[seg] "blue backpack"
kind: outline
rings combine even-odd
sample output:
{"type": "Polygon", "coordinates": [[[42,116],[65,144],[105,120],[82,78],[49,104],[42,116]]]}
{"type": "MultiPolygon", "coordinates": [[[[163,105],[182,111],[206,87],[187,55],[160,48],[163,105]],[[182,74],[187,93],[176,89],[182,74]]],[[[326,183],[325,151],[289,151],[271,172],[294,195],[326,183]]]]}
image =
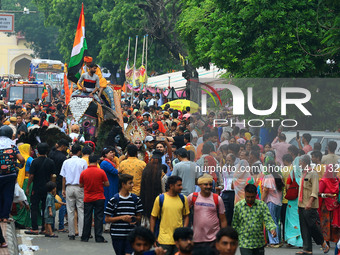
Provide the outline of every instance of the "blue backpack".
{"type": "MultiPolygon", "coordinates": [[[[165,199],[164,193],[160,195],[159,196],[159,205],[160,209],[159,212],[159,216],[156,222],[155,229],[154,233],[156,238],[158,237],[159,233],[159,231],[161,219],[162,208],[164,203],[164,197],[165,199]]],[[[183,194],[178,194],[183,204],[183,209],[185,206],[185,199],[183,194]]]]}
{"type": "MultiPolygon", "coordinates": [[[[116,210],[117,210],[120,198],[119,193],[117,193],[113,196],[115,200],[114,200],[115,202],[114,207],[114,211],[116,214],[116,210]]],[[[135,205],[135,210],[137,210],[138,196],[132,193],[131,194],[131,195],[135,205]]]]}

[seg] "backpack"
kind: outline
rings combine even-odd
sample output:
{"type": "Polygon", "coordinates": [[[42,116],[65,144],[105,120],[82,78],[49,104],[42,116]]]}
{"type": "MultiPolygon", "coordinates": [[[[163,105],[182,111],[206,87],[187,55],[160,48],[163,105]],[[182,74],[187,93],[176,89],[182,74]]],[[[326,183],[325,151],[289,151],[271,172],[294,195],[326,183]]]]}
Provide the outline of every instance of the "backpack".
{"type": "MultiPolygon", "coordinates": [[[[159,196],[159,204],[160,210],[159,215],[159,219],[160,221],[162,208],[164,201],[164,197],[165,199],[164,193],[160,195],[159,196]]],[[[183,195],[184,194],[179,193],[181,194],[178,194],[183,204],[183,209],[185,206],[185,199],[183,195]]]]}
{"type": "MultiPolygon", "coordinates": [[[[161,219],[162,208],[164,203],[164,197],[165,199],[164,193],[160,195],[159,196],[159,205],[160,209],[159,212],[159,216],[157,220],[156,221],[154,234],[156,238],[158,237],[159,233],[159,231],[161,219]]],[[[183,194],[178,194],[182,202],[183,206],[183,209],[185,206],[185,199],[183,194]]]]}
{"type": "MultiPolygon", "coordinates": [[[[113,201],[115,201],[114,208],[114,213],[116,213],[116,209],[117,210],[120,198],[119,193],[117,193],[113,196],[115,200],[113,201]]],[[[138,196],[132,193],[130,193],[134,202],[135,206],[135,210],[137,210],[138,196]]]]}
{"type": "MultiPolygon", "coordinates": [[[[215,193],[211,193],[213,194],[213,198],[217,213],[217,216],[219,220],[219,208],[218,199],[219,195],[215,193]]],[[[198,192],[194,192],[192,198],[193,208],[195,205],[195,203],[198,197],[198,192]]]]}

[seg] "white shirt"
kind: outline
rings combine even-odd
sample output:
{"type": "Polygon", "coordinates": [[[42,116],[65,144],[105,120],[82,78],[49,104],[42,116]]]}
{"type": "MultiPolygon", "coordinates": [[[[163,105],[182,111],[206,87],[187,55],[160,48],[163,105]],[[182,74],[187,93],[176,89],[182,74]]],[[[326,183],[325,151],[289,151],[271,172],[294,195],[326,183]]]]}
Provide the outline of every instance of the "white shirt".
{"type": "Polygon", "coordinates": [[[62,166],[60,174],[61,176],[65,177],[66,181],[66,185],[79,185],[79,181],[82,170],[83,171],[88,168],[87,161],[77,156],[73,156],[69,159],[65,160],[62,166]]]}
{"type": "Polygon", "coordinates": [[[227,170],[222,172],[222,174],[224,181],[224,190],[227,191],[232,191],[235,189],[232,189],[232,185],[234,172],[234,169],[232,169],[236,166],[230,166],[230,171],[226,171],[228,170],[229,170],[227,165],[225,165],[226,169],[227,170]]]}
{"type": "Polygon", "coordinates": [[[149,107],[154,105],[155,101],[155,99],[151,98],[148,104],[149,107]]]}

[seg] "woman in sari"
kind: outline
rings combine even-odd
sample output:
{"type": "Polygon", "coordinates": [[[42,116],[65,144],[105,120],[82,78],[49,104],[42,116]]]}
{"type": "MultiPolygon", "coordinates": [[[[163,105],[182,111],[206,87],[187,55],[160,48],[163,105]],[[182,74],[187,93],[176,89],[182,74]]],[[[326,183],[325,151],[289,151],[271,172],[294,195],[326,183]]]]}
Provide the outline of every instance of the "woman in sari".
{"type": "Polygon", "coordinates": [[[234,204],[235,204],[245,198],[245,194],[244,189],[246,185],[250,183],[254,183],[254,180],[250,174],[250,170],[248,162],[245,160],[240,160],[240,162],[235,166],[236,170],[233,176],[232,188],[235,190],[235,197],[234,204]]]}
{"type": "Polygon", "coordinates": [[[114,194],[118,193],[118,185],[119,183],[117,166],[116,165],[113,161],[114,161],[115,155],[114,148],[110,147],[106,148],[104,148],[102,152],[102,157],[105,159],[101,162],[100,167],[100,168],[104,170],[106,174],[109,181],[110,185],[109,187],[104,187],[105,205],[105,209],[108,202],[114,195],[114,194]]]}
{"type": "MultiPolygon", "coordinates": [[[[287,211],[286,209],[285,228],[285,238],[284,238],[287,243],[288,248],[289,247],[293,246],[298,247],[302,247],[303,243],[301,234],[299,218],[298,211],[298,198],[297,198],[293,200],[288,200],[287,211]]],[[[300,166],[295,164],[296,160],[294,160],[292,170],[291,170],[287,180],[286,186],[286,190],[288,190],[294,179],[298,184],[300,183],[301,175],[302,172],[300,166]]]]}
{"type": "MultiPolygon", "coordinates": [[[[20,187],[24,190],[26,190],[27,185],[28,181],[28,177],[31,163],[34,159],[30,156],[31,154],[31,148],[30,144],[21,144],[18,148],[21,155],[25,158],[25,164],[22,169],[21,167],[19,170],[17,178],[17,181],[20,187]]],[[[17,214],[12,216],[18,224],[26,228],[31,227],[31,224],[30,211],[21,205],[17,204],[17,214]]],[[[27,202],[30,203],[30,196],[27,196],[27,202]]],[[[32,183],[30,187],[29,191],[30,190],[29,194],[31,194],[32,185],[32,183]]]]}
{"type": "Polygon", "coordinates": [[[340,223],[339,218],[340,214],[339,213],[340,207],[338,202],[339,186],[339,180],[337,177],[336,172],[331,169],[333,169],[331,165],[327,165],[326,170],[323,177],[319,183],[319,194],[321,197],[319,201],[320,207],[319,209],[320,213],[320,218],[321,222],[320,225],[325,241],[330,242],[338,242],[340,231],[340,223]]]}
{"type": "MultiPolygon", "coordinates": [[[[109,148],[104,148],[102,152],[102,158],[104,158],[100,165],[100,168],[105,171],[106,174],[109,181],[109,187],[104,187],[104,191],[105,201],[104,208],[106,208],[108,201],[117,193],[118,193],[119,180],[117,166],[115,162],[114,164],[115,158],[115,151],[113,147],[107,147],[109,148]]],[[[105,219],[104,217],[105,231],[105,232],[109,232],[110,223],[105,223],[105,219]]]]}

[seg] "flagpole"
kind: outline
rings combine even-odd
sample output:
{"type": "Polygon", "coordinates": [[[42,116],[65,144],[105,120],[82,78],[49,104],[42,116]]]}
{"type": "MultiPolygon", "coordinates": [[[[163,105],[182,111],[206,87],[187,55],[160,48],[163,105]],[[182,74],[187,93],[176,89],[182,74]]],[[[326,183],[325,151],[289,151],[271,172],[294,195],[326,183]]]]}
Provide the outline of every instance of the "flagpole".
{"type": "Polygon", "coordinates": [[[146,40],[145,55],[146,55],[145,58],[145,64],[146,76],[147,74],[147,66],[148,52],[148,33],[146,36],[146,40]]]}
{"type": "Polygon", "coordinates": [[[147,77],[148,79],[147,72],[147,61],[148,57],[147,59],[148,55],[148,34],[146,34],[146,40],[145,45],[146,43],[145,48],[145,69],[146,79],[145,86],[145,90],[147,90],[146,86],[147,82],[147,77]]]}
{"type": "Polygon", "coordinates": [[[136,64],[137,51],[138,43],[138,34],[136,37],[135,49],[134,62],[134,67],[136,64]]]}
{"type": "Polygon", "coordinates": [[[130,47],[130,43],[131,37],[129,37],[128,42],[128,51],[127,60],[129,60],[130,47]]]}
{"type": "Polygon", "coordinates": [[[142,57],[142,67],[144,63],[144,58],[145,44],[145,37],[146,39],[145,35],[143,39],[143,44],[142,57]]]}

